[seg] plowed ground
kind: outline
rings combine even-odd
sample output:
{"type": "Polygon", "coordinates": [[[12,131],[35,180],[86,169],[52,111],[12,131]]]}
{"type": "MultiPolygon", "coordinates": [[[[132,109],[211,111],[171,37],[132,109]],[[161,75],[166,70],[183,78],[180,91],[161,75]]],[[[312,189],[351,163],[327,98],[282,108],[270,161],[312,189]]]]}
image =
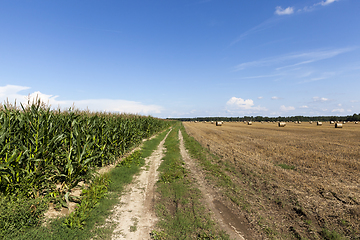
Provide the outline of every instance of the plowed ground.
{"type": "Polygon", "coordinates": [[[344,237],[348,239],[360,239],[360,126],[353,123],[344,124],[342,129],[335,129],[334,125],[325,122],[322,127],[315,124],[304,123],[300,124],[288,123],[286,127],[281,128],[272,123],[256,123],[249,125],[242,123],[226,123],[222,126],[208,123],[184,123],[187,133],[192,136],[205,147],[220,157],[222,166],[227,166],[226,172],[232,180],[238,187],[230,197],[236,205],[246,216],[248,220],[257,230],[265,232],[268,238],[283,239],[340,239],[344,237]]]}

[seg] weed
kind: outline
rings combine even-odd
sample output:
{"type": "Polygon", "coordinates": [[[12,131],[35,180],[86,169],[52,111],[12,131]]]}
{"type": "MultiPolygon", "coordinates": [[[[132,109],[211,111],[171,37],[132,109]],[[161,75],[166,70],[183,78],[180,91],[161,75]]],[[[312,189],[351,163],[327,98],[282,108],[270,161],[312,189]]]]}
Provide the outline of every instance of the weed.
{"type": "Polygon", "coordinates": [[[99,202],[105,195],[107,191],[107,187],[109,183],[108,176],[103,174],[102,176],[95,178],[94,182],[90,186],[88,189],[83,190],[81,203],[76,210],[69,215],[64,221],[65,225],[71,228],[78,228],[82,229],[86,221],[89,217],[92,210],[99,202]]]}
{"type": "Polygon", "coordinates": [[[40,198],[34,199],[29,199],[21,197],[7,196],[0,196],[0,238],[5,238],[6,235],[11,233],[15,231],[20,231],[23,229],[30,227],[35,227],[41,225],[41,217],[43,213],[47,210],[48,203],[47,199],[40,198]]]}
{"type": "Polygon", "coordinates": [[[312,222],[312,221],[308,219],[304,221],[306,225],[311,226],[312,222]]]}
{"type": "Polygon", "coordinates": [[[337,233],[335,230],[331,231],[327,230],[329,229],[323,228],[321,232],[321,236],[326,240],[341,240],[344,238],[340,235],[342,234],[337,233]]]}
{"type": "Polygon", "coordinates": [[[295,169],[295,166],[291,165],[283,164],[279,164],[276,166],[279,166],[284,169],[288,169],[293,170],[295,169]]]}
{"type": "Polygon", "coordinates": [[[130,226],[130,232],[134,232],[138,230],[137,229],[138,219],[135,217],[131,219],[133,221],[134,225],[132,226],[130,226]]]}

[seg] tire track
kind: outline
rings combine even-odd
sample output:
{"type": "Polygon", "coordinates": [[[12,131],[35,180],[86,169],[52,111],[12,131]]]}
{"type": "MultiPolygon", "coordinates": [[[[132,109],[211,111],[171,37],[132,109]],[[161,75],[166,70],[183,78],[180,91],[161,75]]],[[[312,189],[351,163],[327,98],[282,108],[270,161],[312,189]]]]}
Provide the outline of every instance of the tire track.
{"type": "Polygon", "coordinates": [[[158,178],[158,174],[157,170],[164,155],[164,142],[171,131],[171,129],[160,143],[157,149],[151,155],[151,156],[145,159],[145,164],[141,169],[140,174],[134,177],[133,182],[126,187],[125,193],[121,198],[120,203],[114,208],[112,216],[106,221],[111,224],[115,224],[115,228],[112,237],[113,240],[130,239],[137,239],[139,240],[150,239],[150,233],[154,226],[157,220],[154,210],[155,190],[155,184],[158,178]]]}
{"type": "Polygon", "coordinates": [[[187,168],[191,173],[191,175],[195,178],[198,185],[199,190],[201,191],[207,206],[213,214],[213,220],[218,223],[221,228],[229,235],[231,239],[245,240],[244,236],[244,232],[247,232],[246,226],[242,224],[247,220],[243,219],[240,219],[227,208],[222,202],[213,198],[216,194],[213,189],[206,185],[205,177],[201,171],[199,171],[197,166],[190,156],[185,148],[184,143],[183,137],[181,132],[179,129],[180,151],[183,159],[185,163],[187,168]]]}

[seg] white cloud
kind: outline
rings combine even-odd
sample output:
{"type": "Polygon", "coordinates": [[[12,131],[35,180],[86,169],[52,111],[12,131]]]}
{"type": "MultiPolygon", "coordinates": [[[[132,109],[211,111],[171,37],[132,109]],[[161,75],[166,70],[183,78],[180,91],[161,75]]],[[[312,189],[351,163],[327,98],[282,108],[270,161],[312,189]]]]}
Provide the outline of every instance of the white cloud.
{"type": "Polygon", "coordinates": [[[245,100],[241,98],[232,97],[226,104],[228,106],[235,107],[241,109],[252,109],[250,108],[254,105],[253,100],[249,99],[245,100]]]}
{"type": "Polygon", "coordinates": [[[258,106],[254,106],[254,103],[252,99],[247,99],[245,100],[241,98],[240,98],[233,97],[229,99],[226,104],[226,112],[232,114],[246,113],[247,114],[255,113],[263,111],[268,111],[268,109],[264,107],[258,106]]]}
{"type": "Polygon", "coordinates": [[[339,107],[343,106],[341,105],[343,104],[338,104],[339,107]]]}
{"type": "Polygon", "coordinates": [[[304,105],[299,107],[299,108],[305,109],[310,108],[308,106],[304,105]]]}
{"type": "Polygon", "coordinates": [[[330,100],[330,99],[322,97],[321,98],[319,97],[313,97],[313,101],[316,102],[326,102],[330,100]]]}
{"type": "Polygon", "coordinates": [[[23,102],[26,98],[27,97],[18,93],[19,92],[25,90],[30,89],[30,87],[22,86],[11,85],[8,85],[4,86],[0,86],[0,101],[3,102],[7,100],[8,99],[10,103],[14,103],[15,99],[18,101],[23,102]]]}
{"type": "Polygon", "coordinates": [[[281,111],[290,111],[295,110],[295,107],[291,106],[286,107],[285,105],[282,105],[280,108],[281,111]]]}
{"type": "Polygon", "coordinates": [[[337,1],[340,1],[338,0],[324,0],[326,1],[322,1],[316,4],[313,5],[320,5],[324,6],[328,5],[337,1]]]}
{"type": "MultiPolygon", "coordinates": [[[[160,113],[164,109],[160,106],[156,105],[146,105],[140,102],[117,99],[95,99],[73,100],[57,100],[58,96],[44,94],[38,91],[36,91],[30,94],[31,102],[33,99],[40,98],[44,102],[51,105],[52,108],[60,107],[62,109],[66,109],[73,106],[73,103],[77,109],[88,109],[92,111],[122,112],[126,113],[151,114],[156,113],[156,114],[160,113]]],[[[19,94],[19,92],[25,90],[30,89],[29,87],[10,85],[6,85],[8,86],[0,87],[0,101],[3,102],[8,98],[9,102],[12,103],[16,100],[26,105],[28,96],[27,95],[19,94]]]]}
{"type": "Polygon", "coordinates": [[[288,7],[285,9],[284,10],[281,6],[277,6],[276,9],[275,14],[280,15],[289,15],[294,13],[294,8],[292,7],[288,7]]]}
{"type": "Polygon", "coordinates": [[[345,110],[341,108],[342,109],[334,109],[330,112],[336,112],[343,113],[345,110]]]}
{"type": "Polygon", "coordinates": [[[44,94],[39,91],[38,91],[31,93],[29,96],[31,100],[31,101],[37,99],[41,99],[42,102],[46,103],[55,107],[55,105],[66,105],[66,101],[59,101],[55,99],[59,97],[60,96],[56,96],[44,94]]]}
{"type": "Polygon", "coordinates": [[[258,99],[263,99],[263,96],[259,96],[258,99]]]}
{"type": "Polygon", "coordinates": [[[273,100],[277,100],[281,98],[280,97],[274,96],[270,98],[273,100]]]}
{"type": "MultiPolygon", "coordinates": [[[[149,114],[154,113],[161,113],[162,107],[155,105],[145,105],[140,102],[124,100],[116,99],[88,99],[86,100],[74,101],[76,107],[81,109],[85,109],[88,107],[90,110],[95,111],[120,112],[131,113],[149,114]]],[[[68,104],[70,103],[68,100],[68,104]]]]}

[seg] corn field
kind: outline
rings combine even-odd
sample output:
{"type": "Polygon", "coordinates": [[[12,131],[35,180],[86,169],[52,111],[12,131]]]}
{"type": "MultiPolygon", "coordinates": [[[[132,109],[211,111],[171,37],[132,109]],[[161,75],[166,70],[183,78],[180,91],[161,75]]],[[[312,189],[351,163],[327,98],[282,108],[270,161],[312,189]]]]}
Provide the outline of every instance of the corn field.
{"type": "Polygon", "coordinates": [[[5,105],[0,110],[0,192],[5,195],[14,194],[24,194],[30,197],[50,194],[59,182],[66,190],[74,187],[81,181],[86,180],[95,167],[101,167],[112,163],[129,149],[140,143],[144,139],[165,128],[168,123],[164,120],[136,115],[100,113],[92,113],[84,111],[71,110],[67,111],[52,110],[39,101],[25,107],[22,104],[20,109],[5,105]]]}

